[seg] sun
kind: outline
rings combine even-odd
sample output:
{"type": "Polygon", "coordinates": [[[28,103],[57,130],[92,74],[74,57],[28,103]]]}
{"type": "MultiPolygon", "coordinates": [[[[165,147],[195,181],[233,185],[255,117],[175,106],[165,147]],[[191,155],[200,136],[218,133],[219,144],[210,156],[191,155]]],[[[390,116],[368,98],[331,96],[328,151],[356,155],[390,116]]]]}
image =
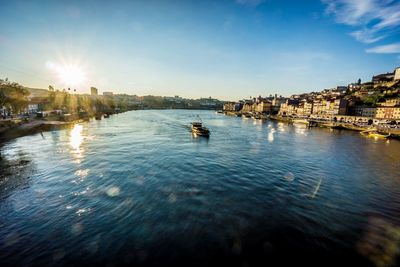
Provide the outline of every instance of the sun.
{"type": "Polygon", "coordinates": [[[64,86],[71,87],[79,87],[86,79],[86,75],[85,73],[79,65],[75,64],[58,64],[51,62],[47,62],[46,64],[48,69],[50,69],[57,76],[59,80],[64,86]]]}
{"type": "Polygon", "coordinates": [[[63,66],[58,66],[56,70],[58,77],[62,83],[68,86],[72,87],[81,85],[85,80],[86,79],[85,74],[79,66],[73,65],[65,65],[63,66]]]}

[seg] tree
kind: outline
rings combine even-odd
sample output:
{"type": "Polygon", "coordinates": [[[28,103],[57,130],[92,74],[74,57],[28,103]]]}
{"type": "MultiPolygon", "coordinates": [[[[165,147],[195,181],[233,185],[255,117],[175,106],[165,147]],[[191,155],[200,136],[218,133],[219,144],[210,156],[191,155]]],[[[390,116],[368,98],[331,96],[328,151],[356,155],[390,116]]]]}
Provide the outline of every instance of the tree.
{"type": "Polygon", "coordinates": [[[28,100],[27,98],[30,94],[28,90],[19,84],[14,82],[10,82],[7,78],[3,80],[1,78],[0,81],[0,89],[1,93],[0,100],[1,105],[6,107],[6,108],[10,110],[10,108],[13,112],[18,113],[24,110],[28,105],[28,100]]]}
{"type": "Polygon", "coordinates": [[[375,95],[376,96],[368,96],[368,97],[363,100],[365,101],[363,101],[366,106],[376,106],[376,104],[378,101],[379,100],[379,96],[375,95]]]}
{"type": "Polygon", "coordinates": [[[7,101],[8,101],[8,97],[6,95],[3,91],[2,89],[0,92],[0,108],[1,108],[6,105],[7,101]]]}

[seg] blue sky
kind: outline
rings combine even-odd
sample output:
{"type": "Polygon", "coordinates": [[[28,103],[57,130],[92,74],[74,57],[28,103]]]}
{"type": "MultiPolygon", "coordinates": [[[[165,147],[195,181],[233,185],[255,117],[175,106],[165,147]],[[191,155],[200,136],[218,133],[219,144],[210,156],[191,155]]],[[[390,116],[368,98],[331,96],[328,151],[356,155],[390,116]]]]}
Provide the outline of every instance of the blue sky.
{"type": "Polygon", "coordinates": [[[99,90],[142,95],[179,95],[185,97],[214,97],[231,100],[260,95],[278,94],[287,95],[324,89],[353,82],[360,78],[364,81],[369,80],[373,74],[391,71],[400,64],[400,1],[380,0],[306,0],[302,1],[286,0],[234,0],[210,1],[148,0],[144,1],[21,1],[7,1],[1,4],[2,15],[0,19],[0,75],[30,87],[45,88],[50,84],[58,88],[67,87],[66,82],[59,77],[50,66],[72,65],[79,68],[85,79],[74,86],[81,92],[89,92],[89,86],[97,86],[99,90]]]}

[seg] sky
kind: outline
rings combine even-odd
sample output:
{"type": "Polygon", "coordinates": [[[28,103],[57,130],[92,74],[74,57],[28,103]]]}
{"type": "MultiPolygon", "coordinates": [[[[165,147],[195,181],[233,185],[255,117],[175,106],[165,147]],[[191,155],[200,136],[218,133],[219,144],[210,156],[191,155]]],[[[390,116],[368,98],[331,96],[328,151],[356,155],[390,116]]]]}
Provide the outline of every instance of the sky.
{"type": "Polygon", "coordinates": [[[177,0],[115,1],[1,1],[0,32],[0,78],[7,78],[29,87],[46,88],[51,85],[58,89],[71,87],[82,93],[88,93],[90,86],[98,87],[100,93],[105,91],[141,95],[181,96],[190,98],[213,97],[225,100],[236,100],[252,96],[276,94],[287,96],[292,94],[315,91],[355,82],[360,78],[366,82],[375,74],[389,72],[400,65],[400,0],[241,0],[199,1],[177,0]]]}

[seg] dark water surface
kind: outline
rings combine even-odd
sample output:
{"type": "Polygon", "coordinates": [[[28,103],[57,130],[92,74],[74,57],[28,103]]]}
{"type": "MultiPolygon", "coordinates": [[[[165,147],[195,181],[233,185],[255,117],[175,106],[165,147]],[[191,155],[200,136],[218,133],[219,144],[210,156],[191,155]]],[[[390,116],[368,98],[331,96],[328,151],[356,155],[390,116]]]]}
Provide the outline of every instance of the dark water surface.
{"type": "Polygon", "coordinates": [[[306,129],[301,126],[229,117],[209,111],[161,110],[147,110],[115,115],[108,119],[80,124],[69,130],[63,130],[23,137],[3,145],[0,149],[0,266],[84,265],[91,263],[102,265],[196,265],[227,264],[233,266],[247,266],[289,263],[305,263],[323,266],[350,263],[362,266],[395,266],[399,264],[400,222],[400,142],[366,138],[356,132],[321,129],[306,129]],[[212,132],[209,139],[192,137],[187,124],[196,119],[198,113],[212,132]]]}

